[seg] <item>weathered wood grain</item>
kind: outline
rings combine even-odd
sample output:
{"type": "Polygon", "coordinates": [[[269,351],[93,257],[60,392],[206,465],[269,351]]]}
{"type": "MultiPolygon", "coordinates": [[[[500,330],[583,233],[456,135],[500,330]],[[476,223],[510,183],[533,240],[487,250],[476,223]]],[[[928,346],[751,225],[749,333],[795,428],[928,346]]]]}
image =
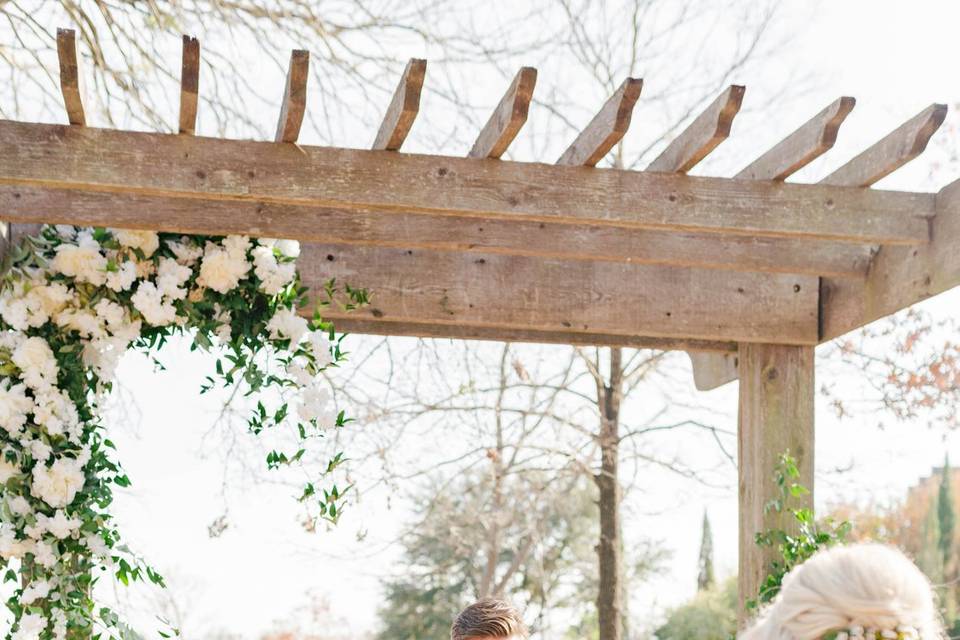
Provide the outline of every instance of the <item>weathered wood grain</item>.
{"type": "Polygon", "coordinates": [[[179,122],[178,129],[179,133],[191,135],[195,133],[197,114],[199,91],[200,47],[197,39],[185,34],[182,39],[182,51],[181,84],[179,110],[179,122]]]}
{"type": "Polygon", "coordinates": [[[291,56],[275,138],[276,142],[295,143],[298,138],[306,108],[307,85],[309,74],[309,51],[303,50],[293,50],[291,56]]]}
{"type": "MultiPolygon", "coordinates": [[[[835,101],[739,173],[737,178],[764,180],[783,180],[834,146],[839,128],[856,103],[851,97],[842,97],[835,101]]],[[[738,376],[737,357],[715,354],[704,354],[690,353],[695,385],[698,390],[705,391],[714,389],[734,381],[738,376]]],[[[867,255],[872,257],[873,250],[868,248],[867,255]]],[[[833,275],[823,272],[822,276],[833,275]]]]}
{"type": "Polygon", "coordinates": [[[865,279],[837,278],[825,278],[821,299],[822,340],[832,339],[854,329],[960,285],[960,184],[959,180],[940,190],[936,197],[937,214],[931,222],[931,243],[921,247],[882,247],[876,255],[865,279]]]}
{"type": "Polygon", "coordinates": [[[396,151],[400,149],[408,134],[419,112],[420,98],[425,76],[427,61],[423,59],[410,59],[404,71],[383,119],[371,149],[396,151]]]}
{"type": "MultiPolygon", "coordinates": [[[[928,241],[928,218],[933,215],[934,195],[677,175],[512,162],[479,162],[471,159],[291,145],[0,121],[0,184],[40,186],[86,190],[331,206],[339,208],[551,223],[831,240],[869,244],[922,244],[928,241]]],[[[102,224],[110,225],[115,212],[104,210],[102,224]]],[[[149,212],[142,212],[145,229],[152,225],[149,212]]]]}
{"type": "Polygon", "coordinates": [[[311,243],[303,245],[300,267],[305,284],[316,290],[330,278],[369,288],[374,294],[372,305],[349,315],[370,322],[469,327],[568,334],[576,333],[722,342],[747,341],[806,344],[816,339],[817,279],[809,276],[706,271],[694,269],[602,262],[570,261],[487,254],[471,254],[374,247],[311,243]]]}
{"type": "Polygon", "coordinates": [[[686,173],[702,160],[730,135],[733,121],[740,109],[745,91],[745,86],[731,85],[675,138],[647,168],[648,171],[656,171],[686,173]]]}
{"type": "Polygon", "coordinates": [[[501,158],[526,121],[530,103],[536,83],[537,73],[536,69],[531,67],[523,67],[517,74],[488,121],[481,130],[467,157],[474,158],[501,158]]]}
{"type": "Polygon", "coordinates": [[[738,622],[742,629],[746,620],[746,600],[756,597],[760,584],[769,571],[770,563],[780,555],[775,547],[759,548],[755,541],[756,533],[772,528],[796,532],[796,520],[788,514],[764,513],[767,503],[781,495],[772,475],[781,455],[788,451],[796,460],[799,473],[798,482],[810,490],[810,494],[797,498],[803,506],[813,507],[815,434],[814,427],[814,402],[815,398],[814,351],[812,347],[741,344],[739,352],[740,375],[738,449],[739,489],[739,595],[738,622]]]}
{"type": "Polygon", "coordinates": [[[24,186],[0,185],[0,213],[12,221],[41,217],[49,223],[102,225],[105,210],[111,211],[110,226],[140,228],[147,224],[169,232],[263,234],[300,240],[567,259],[607,261],[814,275],[863,275],[872,255],[868,246],[826,241],[708,234],[521,221],[447,217],[405,212],[382,213],[376,211],[252,201],[232,201],[24,186]]]}
{"type": "Polygon", "coordinates": [[[79,83],[79,73],[74,29],[57,29],[57,46],[59,65],[60,85],[69,124],[82,126],[86,124],[79,83]]]}
{"type": "Polygon", "coordinates": [[[439,325],[376,321],[357,317],[350,314],[335,311],[324,316],[334,320],[336,330],[348,333],[390,336],[444,339],[520,342],[582,346],[605,346],[644,349],[671,350],[686,350],[693,349],[706,352],[727,352],[736,349],[736,343],[702,341],[698,340],[658,338],[643,336],[610,335],[575,332],[554,332],[534,330],[445,324],[439,325]]]}
{"type": "Polygon", "coordinates": [[[584,166],[593,167],[623,138],[629,127],[634,106],[640,95],[643,83],[642,79],[628,78],[607,101],[591,121],[580,133],[557,161],[558,165],[584,166]]]}
{"type": "Polygon", "coordinates": [[[808,164],[834,146],[840,126],[855,106],[855,99],[851,97],[841,97],[832,103],[737,174],[736,178],[771,180],[783,180],[808,164]]]}
{"type": "Polygon", "coordinates": [[[941,104],[933,104],[848,162],[821,180],[821,184],[866,187],[873,184],[902,166],[922,153],[926,147],[929,140],[945,119],[947,107],[941,104]]]}

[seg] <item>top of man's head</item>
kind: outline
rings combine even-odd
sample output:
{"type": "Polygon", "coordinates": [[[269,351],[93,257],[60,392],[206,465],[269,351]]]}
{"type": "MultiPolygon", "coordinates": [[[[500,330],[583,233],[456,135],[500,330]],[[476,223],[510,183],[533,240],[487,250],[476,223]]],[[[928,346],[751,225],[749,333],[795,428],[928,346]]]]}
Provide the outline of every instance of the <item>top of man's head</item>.
{"type": "Polygon", "coordinates": [[[474,640],[501,639],[520,640],[527,637],[527,630],[517,609],[505,601],[493,598],[484,598],[466,608],[458,615],[451,628],[451,640],[474,640]]]}

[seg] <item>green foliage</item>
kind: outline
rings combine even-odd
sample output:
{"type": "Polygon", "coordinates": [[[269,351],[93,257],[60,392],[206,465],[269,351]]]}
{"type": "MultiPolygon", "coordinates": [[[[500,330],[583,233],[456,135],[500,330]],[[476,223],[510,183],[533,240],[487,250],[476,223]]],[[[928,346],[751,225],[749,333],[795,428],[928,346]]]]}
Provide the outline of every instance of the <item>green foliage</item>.
{"type": "Polygon", "coordinates": [[[849,522],[834,523],[830,518],[818,523],[815,519],[812,509],[796,504],[809,494],[809,490],[797,481],[800,474],[795,459],[787,452],[782,455],[773,473],[779,494],[764,507],[765,515],[779,514],[781,522],[790,521],[789,530],[781,528],[771,528],[757,534],[755,541],[760,547],[773,547],[777,549],[779,558],[771,562],[768,573],[761,585],[757,598],[747,601],[747,609],[754,609],[763,604],[771,602],[779,592],[783,579],[787,573],[822,549],[844,541],[852,528],[849,522]]]}
{"type": "Polygon", "coordinates": [[[728,640],[735,635],[737,622],[737,583],[735,578],[731,578],[706,590],[699,591],[691,601],[668,612],[666,623],[653,633],[658,640],[728,640]]]}
{"type": "Polygon", "coordinates": [[[953,553],[956,518],[952,490],[952,475],[949,461],[949,457],[945,457],[938,494],[937,505],[937,510],[939,534],[938,547],[941,553],[944,570],[948,570],[951,564],[953,553]]]}

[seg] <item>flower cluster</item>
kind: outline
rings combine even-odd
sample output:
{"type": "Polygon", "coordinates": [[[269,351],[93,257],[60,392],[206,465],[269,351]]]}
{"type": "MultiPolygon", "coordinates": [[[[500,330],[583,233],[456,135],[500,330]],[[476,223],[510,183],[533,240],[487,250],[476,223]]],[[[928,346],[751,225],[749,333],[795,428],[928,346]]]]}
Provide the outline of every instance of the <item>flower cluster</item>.
{"type": "MultiPolygon", "coordinates": [[[[216,372],[223,385],[244,384],[251,393],[271,387],[294,392],[296,407],[281,406],[268,412],[261,402],[248,424],[253,432],[291,422],[302,441],[345,423],[320,375],[344,356],[330,326],[316,312],[311,320],[298,314],[307,301],[294,264],[300,250],[297,242],[240,237],[183,236],[153,232],[49,226],[15,252],[0,285],[0,566],[19,587],[7,604],[16,616],[9,640],[65,639],[113,632],[118,619],[109,609],[95,609],[91,593],[95,571],[111,570],[122,583],[145,578],[162,585],[162,578],[123,547],[109,513],[113,486],[128,486],[129,480],[111,455],[113,446],[104,434],[97,410],[109,389],[121,355],[130,347],[147,351],[159,348],[170,334],[188,332],[197,348],[226,350],[227,368],[218,358],[216,372]]],[[[319,499],[319,515],[335,519],[342,493],[334,487],[319,499]]],[[[288,463],[301,457],[303,449],[290,456],[274,451],[267,457],[270,467],[288,463]]],[[[364,302],[365,293],[347,288],[351,304],[364,302]]],[[[311,483],[303,496],[317,496],[311,483]]],[[[342,459],[339,455],[327,467],[327,473],[342,459]]],[[[325,290],[332,299],[333,283],[325,290]]]]}

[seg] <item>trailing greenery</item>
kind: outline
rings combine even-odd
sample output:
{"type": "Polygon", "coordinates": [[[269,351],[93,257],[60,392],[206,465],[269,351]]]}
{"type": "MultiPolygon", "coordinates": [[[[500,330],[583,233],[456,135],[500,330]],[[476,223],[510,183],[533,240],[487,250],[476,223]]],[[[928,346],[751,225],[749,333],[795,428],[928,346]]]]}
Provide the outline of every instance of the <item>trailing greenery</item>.
{"type": "MultiPolygon", "coordinates": [[[[288,427],[298,443],[294,450],[269,452],[266,466],[276,468],[300,461],[311,441],[348,421],[319,374],[344,359],[341,342],[319,311],[338,296],[349,309],[366,302],[366,292],[346,287],[341,294],[331,281],[325,289],[323,302],[309,320],[296,313],[307,305],[307,294],[294,267],[300,246],[294,242],[231,236],[186,236],[148,232],[51,226],[10,254],[0,285],[0,566],[17,588],[6,604],[16,618],[7,638],[14,640],[120,637],[123,625],[115,613],[93,601],[92,586],[105,571],[124,584],[143,579],[162,585],[164,580],[123,543],[110,512],[114,488],[131,484],[99,417],[104,397],[110,392],[119,358],[129,347],[155,356],[174,334],[190,336],[193,348],[219,352],[201,393],[218,386],[240,386],[246,395],[278,391],[276,407],[259,401],[247,424],[252,434],[288,427]]],[[[306,485],[299,500],[314,505],[314,517],[337,520],[346,490],[335,485],[317,489],[316,479],[306,485]]],[[[328,477],[345,459],[338,453],[319,473],[328,477]]]]}
{"type": "Polygon", "coordinates": [[[851,529],[850,522],[835,523],[830,518],[817,523],[811,508],[796,504],[805,496],[809,495],[809,490],[797,481],[800,475],[796,461],[787,451],[781,456],[773,474],[779,494],[764,506],[765,515],[774,514],[787,515],[792,522],[791,529],[773,528],[757,533],[755,540],[760,547],[776,547],[779,557],[771,562],[768,573],[761,584],[757,597],[747,601],[747,609],[754,609],[773,600],[779,592],[783,579],[789,571],[811,557],[819,550],[844,542],[851,529]]]}

